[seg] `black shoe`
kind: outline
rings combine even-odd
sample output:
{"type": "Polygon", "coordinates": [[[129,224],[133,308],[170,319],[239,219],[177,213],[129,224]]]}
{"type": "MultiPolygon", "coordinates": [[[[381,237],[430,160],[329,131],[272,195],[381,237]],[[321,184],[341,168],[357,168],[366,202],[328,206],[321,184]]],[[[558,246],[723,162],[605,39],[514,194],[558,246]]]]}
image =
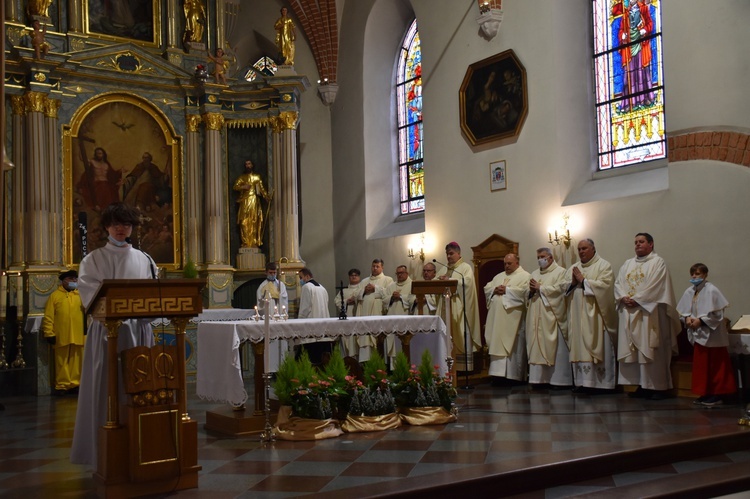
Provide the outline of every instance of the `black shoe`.
{"type": "Polygon", "coordinates": [[[663,400],[665,400],[672,397],[668,390],[653,390],[651,394],[648,398],[650,400],[658,401],[663,400]]]}
{"type": "Polygon", "coordinates": [[[647,389],[645,389],[639,386],[634,392],[632,392],[628,393],[628,397],[631,398],[636,398],[649,399],[654,391],[647,389]]]}
{"type": "Polygon", "coordinates": [[[549,389],[553,391],[562,391],[571,390],[572,387],[569,385],[555,385],[549,384],[549,389]]]}

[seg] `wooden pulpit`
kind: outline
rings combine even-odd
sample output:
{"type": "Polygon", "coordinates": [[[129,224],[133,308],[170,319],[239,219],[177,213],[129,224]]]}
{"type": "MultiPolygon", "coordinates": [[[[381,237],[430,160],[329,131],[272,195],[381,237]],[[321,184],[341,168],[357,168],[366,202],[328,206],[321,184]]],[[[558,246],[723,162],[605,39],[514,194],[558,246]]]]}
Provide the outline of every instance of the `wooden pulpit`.
{"type": "MultiPolygon", "coordinates": [[[[426,295],[435,295],[438,299],[446,293],[452,295],[456,293],[458,282],[457,280],[444,280],[434,279],[429,281],[423,280],[416,280],[412,281],[412,293],[415,295],[417,303],[417,315],[425,315],[423,310],[426,300],[426,295]]],[[[443,311],[443,319],[446,325],[446,335],[452,339],[451,300],[445,300],[445,307],[443,311]]],[[[448,354],[450,359],[448,368],[452,376],[454,386],[457,386],[457,380],[455,362],[456,355],[451,348],[448,354]]]]}
{"type": "Polygon", "coordinates": [[[416,295],[417,305],[417,315],[424,315],[423,310],[426,300],[426,295],[433,295],[442,296],[446,291],[449,291],[451,295],[456,293],[458,280],[441,280],[436,279],[428,281],[418,280],[412,280],[412,294],[416,295]]]}
{"type": "Polygon", "coordinates": [[[106,326],[108,331],[108,367],[107,422],[99,431],[97,470],[94,475],[99,495],[107,497],[131,497],[155,494],[197,487],[200,467],[197,463],[197,423],[187,415],[185,364],[185,333],[188,321],[203,311],[201,292],[207,281],[200,279],[119,279],[103,280],[87,312],[106,326]],[[120,412],[117,340],[119,328],[124,320],[168,317],[175,328],[176,346],[138,347],[121,352],[123,383],[128,399],[125,403],[125,421],[120,422],[120,412]]]}

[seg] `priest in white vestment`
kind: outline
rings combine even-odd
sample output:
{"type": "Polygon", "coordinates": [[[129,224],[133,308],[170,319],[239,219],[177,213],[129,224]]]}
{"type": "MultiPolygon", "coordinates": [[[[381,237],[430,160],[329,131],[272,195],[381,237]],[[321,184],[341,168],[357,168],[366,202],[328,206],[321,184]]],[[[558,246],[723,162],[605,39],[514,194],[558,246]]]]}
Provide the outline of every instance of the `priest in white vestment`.
{"type": "Polygon", "coordinates": [[[645,233],[635,235],[635,257],[626,261],[620,269],[615,284],[615,297],[619,320],[618,340],[619,384],[628,385],[638,385],[638,389],[629,395],[633,397],[661,400],[669,396],[668,390],[673,387],[670,367],[672,354],[676,347],[676,336],[681,330],[679,316],[675,308],[675,300],[670,276],[665,261],[653,251],[654,245],[652,235],[645,233]]]}
{"type": "Polygon", "coordinates": [[[528,308],[526,318],[526,340],[529,368],[529,382],[535,384],[548,384],[559,387],[568,387],[572,385],[572,373],[569,360],[569,352],[567,344],[567,313],[565,303],[565,269],[555,263],[550,248],[545,247],[537,249],[537,257],[539,268],[533,271],[529,283],[528,308]]]}
{"type": "MultiPolygon", "coordinates": [[[[347,317],[355,317],[357,314],[357,295],[359,291],[361,271],[356,268],[351,268],[348,273],[348,287],[343,289],[341,293],[336,293],[334,300],[336,311],[336,315],[340,314],[342,307],[342,293],[343,299],[346,305],[346,311],[347,317]]],[[[342,352],[344,356],[349,356],[357,358],[359,354],[359,346],[357,342],[357,336],[350,336],[342,337],[342,352]]]]}
{"type": "MultiPolygon", "coordinates": [[[[265,314],[263,300],[269,298],[269,309],[271,316],[277,313],[281,315],[288,314],[288,294],[285,284],[277,278],[278,268],[276,262],[268,262],[265,267],[266,279],[258,288],[256,292],[256,300],[257,306],[261,315],[265,314]]],[[[287,340],[270,340],[270,361],[269,372],[276,372],[280,364],[283,360],[289,348],[287,340]]]]}
{"type": "MultiPolygon", "coordinates": [[[[424,315],[436,315],[438,296],[433,294],[425,295],[425,306],[423,311],[424,315]]],[[[426,281],[434,280],[436,277],[436,268],[435,264],[431,262],[428,262],[424,264],[422,272],[422,278],[426,281]]]]}
{"type": "MultiPolygon", "coordinates": [[[[357,316],[382,316],[383,310],[382,291],[393,283],[393,279],[383,274],[383,267],[384,263],[382,259],[376,259],[372,261],[371,270],[371,275],[363,280],[357,293],[357,316]]],[[[377,347],[377,341],[375,337],[371,336],[358,336],[359,352],[359,361],[362,362],[369,360],[372,349],[377,347]]]]}
{"type": "Polygon", "coordinates": [[[593,240],[585,239],[578,243],[578,253],[580,261],[573,264],[566,274],[566,296],[568,315],[568,342],[575,386],[573,393],[596,393],[606,390],[614,390],[616,386],[616,366],[615,341],[617,337],[617,316],[614,299],[614,276],[611,264],[598,256],[593,240]]]}
{"type": "Polygon", "coordinates": [[[529,286],[530,274],[522,268],[517,255],[510,253],[504,256],[504,271],[496,276],[483,288],[487,301],[488,314],[485,329],[485,339],[490,357],[489,375],[496,378],[504,378],[524,382],[527,378],[527,368],[525,338],[525,326],[526,304],[529,286]]]}
{"type": "MultiPolygon", "coordinates": [[[[329,318],[329,297],[325,288],[313,279],[313,275],[310,269],[305,267],[301,269],[298,273],[301,285],[298,319],[317,318],[329,318]]],[[[298,341],[308,352],[310,359],[313,364],[321,364],[323,360],[323,354],[332,352],[333,340],[330,338],[321,338],[317,339],[305,339],[298,341]]]]}
{"type": "MultiPolygon", "coordinates": [[[[415,299],[411,289],[412,285],[412,281],[408,273],[408,268],[404,265],[399,265],[396,270],[397,280],[382,291],[382,297],[385,315],[410,315],[410,311],[415,299]]],[[[401,349],[401,344],[394,333],[386,335],[385,343],[386,357],[394,358],[401,349]]]]}
{"type": "MultiPolygon", "coordinates": [[[[467,344],[469,349],[469,355],[481,349],[481,329],[473,268],[461,258],[461,247],[455,242],[450,242],[445,248],[448,266],[440,269],[437,273],[437,278],[441,280],[458,280],[456,293],[451,297],[451,329],[453,344],[453,348],[456,353],[456,366],[459,371],[464,370],[467,361],[473,365],[473,357],[461,359],[465,353],[467,344]]],[[[437,315],[443,316],[444,298],[439,296],[437,315]]]]}

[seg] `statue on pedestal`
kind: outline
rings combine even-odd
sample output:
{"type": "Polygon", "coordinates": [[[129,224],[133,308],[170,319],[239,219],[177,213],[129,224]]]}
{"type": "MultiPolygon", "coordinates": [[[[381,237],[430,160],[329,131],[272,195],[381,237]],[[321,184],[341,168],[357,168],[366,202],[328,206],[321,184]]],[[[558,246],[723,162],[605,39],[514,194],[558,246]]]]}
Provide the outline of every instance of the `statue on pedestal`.
{"type": "Polygon", "coordinates": [[[264,224],[264,216],[260,199],[261,195],[268,202],[271,198],[264,188],[261,176],[253,172],[253,162],[248,159],[245,163],[245,172],[235,181],[233,189],[241,192],[237,203],[240,203],[237,220],[240,230],[240,234],[243,248],[257,248],[262,245],[264,224]]]}
{"type": "Polygon", "coordinates": [[[202,41],[205,24],[206,12],[201,0],[185,0],[184,3],[185,25],[185,33],[183,37],[183,42],[192,42],[199,43],[202,41]]]}
{"type": "Polygon", "coordinates": [[[215,55],[211,56],[210,52],[207,52],[208,59],[213,62],[214,62],[215,66],[213,74],[216,85],[217,84],[227,85],[227,78],[226,74],[228,70],[230,63],[224,56],[224,52],[222,48],[217,48],[215,55]]]}
{"type": "Polygon", "coordinates": [[[39,60],[44,58],[50,49],[50,44],[46,40],[46,24],[42,28],[41,24],[38,20],[34,20],[32,25],[33,27],[33,31],[31,35],[32,45],[35,52],[35,58],[39,60]]]}
{"type": "Polygon", "coordinates": [[[276,44],[282,56],[284,65],[293,65],[294,63],[296,34],[294,21],[288,15],[288,10],[285,6],[280,9],[281,17],[275,22],[276,38],[276,44]]]}
{"type": "Polygon", "coordinates": [[[52,0],[28,0],[27,7],[27,13],[31,19],[35,19],[36,17],[40,17],[49,18],[48,10],[52,3],[52,0]]]}

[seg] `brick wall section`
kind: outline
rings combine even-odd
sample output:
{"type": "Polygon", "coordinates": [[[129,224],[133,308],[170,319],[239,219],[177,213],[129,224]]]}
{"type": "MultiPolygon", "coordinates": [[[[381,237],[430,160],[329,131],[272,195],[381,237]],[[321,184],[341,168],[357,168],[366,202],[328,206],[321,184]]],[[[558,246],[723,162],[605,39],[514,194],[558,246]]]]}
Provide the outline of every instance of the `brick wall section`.
{"type": "Polygon", "coordinates": [[[319,78],[322,82],[327,79],[329,84],[337,81],[338,33],[335,0],[290,0],[290,4],[302,30],[309,41],[319,74],[319,78]]]}
{"type": "Polygon", "coordinates": [[[744,133],[728,131],[704,131],[700,132],[694,132],[668,137],[668,153],[670,162],[697,160],[701,159],[727,162],[750,167],[750,135],[744,133]]]}

